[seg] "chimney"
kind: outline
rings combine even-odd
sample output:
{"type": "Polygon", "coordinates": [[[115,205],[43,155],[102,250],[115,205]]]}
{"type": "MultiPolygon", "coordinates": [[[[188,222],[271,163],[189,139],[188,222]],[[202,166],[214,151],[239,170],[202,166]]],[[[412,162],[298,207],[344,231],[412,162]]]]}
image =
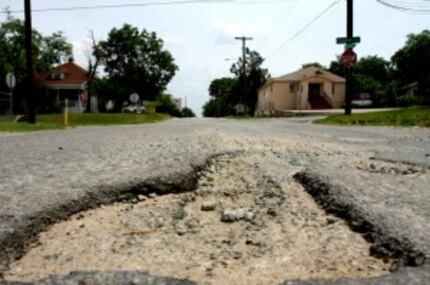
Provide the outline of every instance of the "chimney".
{"type": "Polygon", "coordinates": [[[69,58],[68,62],[71,63],[75,62],[74,61],[74,58],[73,57],[69,57],[69,58]]]}

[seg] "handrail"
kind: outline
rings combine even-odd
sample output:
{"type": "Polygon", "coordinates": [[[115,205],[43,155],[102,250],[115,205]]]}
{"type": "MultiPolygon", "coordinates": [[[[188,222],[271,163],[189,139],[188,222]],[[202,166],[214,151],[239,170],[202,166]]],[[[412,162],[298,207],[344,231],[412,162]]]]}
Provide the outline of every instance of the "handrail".
{"type": "Polygon", "coordinates": [[[335,106],[333,105],[333,101],[331,97],[324,91],[323,92],[323,97],[331,107],[335,106]]]}

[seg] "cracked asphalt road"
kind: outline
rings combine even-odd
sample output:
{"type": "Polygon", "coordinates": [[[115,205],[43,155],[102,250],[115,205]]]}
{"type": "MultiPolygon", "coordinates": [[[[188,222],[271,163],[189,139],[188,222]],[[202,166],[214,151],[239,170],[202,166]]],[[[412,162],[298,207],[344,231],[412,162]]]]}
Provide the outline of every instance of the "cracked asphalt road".
{"type": "MultiPolygon", "coordinates": [[[[197,167],[204,167],[206,160],[215,155],[230,152],[287,153],[285,163],[301,167],[306,173],[301,177],[315,187],[319,183],[330,186],[330,194],[346,205],[350,206],[365,220],[378,229],[374,231],[394,239],[424,256],[412,256],[413,263],[423,264],[430,256],[430,226],[428,222],[430,215],[430,130],[417,128],[353,127],[337,127],[310,125],[306,119],[276,119],[243,121],[206,119],[184,119],[149,125],[75,128],[71,130],[0,136],[0,249],[3,254],[0,260],[4,270],[10,260],[18,257],[36,234],[58,220],[66,219],[71,214],[117,200],[134,188],[153,178],[163,177],[167,180],[195,173],[197,167]]],[[[424,269],[412,276],[417,276],[429,271],[424,269]]],[[[400,277],[393,279],[393,283],[402,281],[400,277]]]]}

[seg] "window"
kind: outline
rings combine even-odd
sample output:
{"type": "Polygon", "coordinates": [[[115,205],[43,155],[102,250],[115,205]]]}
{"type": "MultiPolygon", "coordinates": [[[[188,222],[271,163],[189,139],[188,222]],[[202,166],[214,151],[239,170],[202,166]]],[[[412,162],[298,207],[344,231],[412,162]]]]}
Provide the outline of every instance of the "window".
{"type": "Polygon", "coordinates": [[[332,82],[332,93],[334,96],[335,92],[335,84],[336,83],[332,82]]]}
{"type": "Polygon", "coordinates": [[[290,93],[295,93],[296,91],[296,84],[294,83],[290,83],[289,85],[290,93]]]}
{"type": "Polygon", "coordinates": [[[65,74],[61,72],[55,72],[51,74],[51,79],[54,80],[63,80],[65,78],[65,74]]]}

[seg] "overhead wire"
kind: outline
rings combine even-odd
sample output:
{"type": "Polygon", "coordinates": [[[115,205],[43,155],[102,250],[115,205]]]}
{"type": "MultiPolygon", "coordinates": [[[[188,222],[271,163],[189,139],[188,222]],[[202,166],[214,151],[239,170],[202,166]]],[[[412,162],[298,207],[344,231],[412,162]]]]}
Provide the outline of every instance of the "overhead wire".
{"type": "Polygon", "coordinates": [[[311,21],[298,31],[286,41],[280,45],[274,50],[266,57],[266,60],[272,57],[279,52],[305,32],[316,22],[325,15],[333,8],[338,4],[340,3],[340,0],[337,0],[333,2],[326,8],[314,18],[311,21]]]}
{"type": "Polygon", "coordinates": [[[273,35],[282,25],[294,11],[298,4],[300,0],[296,0],[295,2],[294,0],[293,6],[288,6],[286,10],[287,11],[286,13],[282,12],[280,16],[276,21],[275,19],[275,23],[270,31],[267,33],[265,35],[260,42],[257,48],[259,49],[267,43],[268,41],[273,35]]]}
{"type": "Polygon", "coordinates": [[[421,13],[426,13],[424,14],[430,13],[430,1],[426,0],[424,0],[416,2],[394,1],[380,0],[376,0],[376,2],[380,3],[380,4],[390,8],[393,9],[404,12],[421,13]]]}
{"type": "MultiPolygon", "coordinates": [[[[74,11],[83,10],[92,10],[105,9],[124,8],[142,7],[153,6],[162,6],[179,5],[202,4],[212,4],[225,3],[241,5],[245,5],[260,4],[261,2],[272,3],[282,2],[287,0],[246,0],[242,1],[234,0],[169,0],[167,1],[153,1],[141,3],[134,3],[112,4],[93,5],[83,6],[56,7],[48,8],[37,8],[32,10],[33,13],[56,12],[74,11]]],[[[16,10],[0,11],[0,13],[22,13],[25,11],[21,9],[20,10],[16,10]]]]}

